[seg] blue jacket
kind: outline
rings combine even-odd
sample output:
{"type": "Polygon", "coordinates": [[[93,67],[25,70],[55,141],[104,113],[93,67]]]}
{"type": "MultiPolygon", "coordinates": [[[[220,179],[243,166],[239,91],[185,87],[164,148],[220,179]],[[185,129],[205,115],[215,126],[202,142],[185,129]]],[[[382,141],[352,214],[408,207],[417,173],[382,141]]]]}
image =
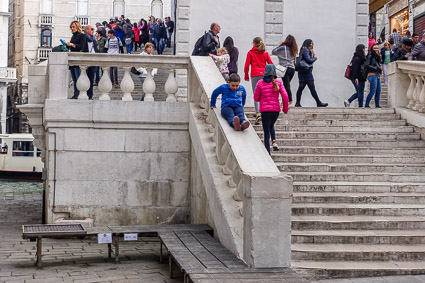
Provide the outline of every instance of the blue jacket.
{"type": "Polygon", "coordinates": [[[125,38],[125,34],[123,29],[117,30],[118,29],[114,29],[115,35],[116,37],[120,38],[120,39],[124,46],[125,38]]]}
{"type": "Polygon", "coordinates": [[[301,57],[302,55],[302,58],[307,62],[305,63],[312,64],[313,64],[317,59],[313,57],[310,55],[310,51],[306,48],[302,51],[301,57]]]}
{"type": "Polygon", "coordinates": [[[215,108],[216,104],[216,100],[219,95],[222,94],[222,99],[221,108],[228,107],[235,107],[244,106],[246,101],[246,92],[245,88],[241,85],[240,85],[238,90],[236,91],[232,91],[229,86],[229,84],[223,84],[215,89],[212,94],[211,98],[211,102],[210,106],[215,108]]]}

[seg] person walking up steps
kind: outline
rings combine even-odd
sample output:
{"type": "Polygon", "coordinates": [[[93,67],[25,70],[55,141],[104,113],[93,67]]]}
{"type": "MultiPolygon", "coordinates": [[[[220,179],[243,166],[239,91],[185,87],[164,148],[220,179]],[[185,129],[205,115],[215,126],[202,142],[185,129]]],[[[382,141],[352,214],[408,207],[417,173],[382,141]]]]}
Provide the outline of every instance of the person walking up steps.
{"type": "MultiPolygon", "coordinates": [[[[245,64],[244,71],[245,77],[245,81],[249,81],[249,70],[251,65],[251,78],[252,90],[254,94],[254,92],[258,81],[262,79],[264,75],[266,64],[273,64],[273,63],[269,55],[265,50],[265,45],[263,42],[261,37],[255,37],[253,40],[253,45],[252,49],[248,52],[245,64]]],[[[257,125],[260,124],[261,118],[261,114],[259,108],[259,103],[254,101],[256,116],[255,124],[257,125]]]]}
{"type": "Polygon", "coordinates": [[[313,67],[313,63],[318,59],[313,49],[314,44],[311,39],[306,39],[303,44],[300,50],[300,62],[303,61],[306,63],[307,67],[298,71],[299,86],[297,92],[297,96],[296,107],[301,107],[301,99],[302,93],[306,85],[309,88],[312,96],[315,100],[318,107],[324,107],[328,106],[328,103],[322,103],[319,98],[315,88],[314,78],[312,73],[313,67]]]}
{"type": "Polygon", "coordinates": [[[361,109],[363,107],[364,95],[364,91],[366,79],[363,76],[361,72],[361,66],[365,63],[366,59],[365,52],[365,45],[359,44],[357,46],[351,62],[351,70],[352,68],[351,80],[355,88],[355,92],[349,99],[344,101],[344,106],[349,107],[352,102],[356,99],[358,99],[358,105],[361,109]]]}
{"type": "Polygon", "coordinates": [[[382,73],[382,68],[381,64],[382,60],[379,47],[376,43],[370,49],[366,59],[367,76],[370,86],[370,91],[367,97],[366,101],[365,108],[370,108],[369,104],[374,95],[375,97],[375,108],[380,108],[380,105],[381,81],[380,77],[382,73]]]}
{"type": "Polygon", "coordinates": [[[282,82],[276,79],[276,69],[274,65],[266,65],[263,79],[258,82],[254,94],[254,100],[260,103],[260,111],[262,115],[262,123],[264,134],[264,144],[269,154],[270,154],[270,137],[271,137],[273,149],[275,151],[279,150],[276,140],[274,125],[279,116],[280,110],[279,93],[282,98],[282,111],[287,115],[289,108],[289,101],[288,96],[282,82]]]}

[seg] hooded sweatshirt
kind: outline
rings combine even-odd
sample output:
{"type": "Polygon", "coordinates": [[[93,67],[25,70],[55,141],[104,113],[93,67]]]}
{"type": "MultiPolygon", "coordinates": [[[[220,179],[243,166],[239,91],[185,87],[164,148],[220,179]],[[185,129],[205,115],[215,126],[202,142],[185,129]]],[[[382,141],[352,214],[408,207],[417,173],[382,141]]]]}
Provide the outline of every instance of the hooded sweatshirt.
{"type": "Polygon", "coordinates": [[[262,52],[258,51],[258,47],[255,46],[248,52],[244,69],[245,76],[245,80],[249,80],[249,67],[251,64],[251,77],[262,76],[264,76],[264,74],[266,63],[270,64],[274,64],[273,63],[267,51],[262,52]]]}

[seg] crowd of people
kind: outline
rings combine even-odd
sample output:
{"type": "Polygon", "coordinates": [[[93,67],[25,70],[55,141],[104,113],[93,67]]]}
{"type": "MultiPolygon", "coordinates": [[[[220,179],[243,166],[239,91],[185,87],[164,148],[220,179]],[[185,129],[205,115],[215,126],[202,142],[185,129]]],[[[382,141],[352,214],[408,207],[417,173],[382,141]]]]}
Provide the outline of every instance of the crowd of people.
{"type": "MultiPolygon", "coordinates": [[[[98,23],[94,26],[88,25],[83,28],[80,22],[76,21],[71,22],[70,27],[72,34],[70,41],[65,43],[71,52],[101,53],[116,54],[130,54],[139,50],[144,50],[141,55],[151,55],[153,50],[156,50],[158,55],[163,54],[165,47],[171,47],[172,37],[175,25],[169,16],[164,20],[150,16],[148,21],[142,18],[140,21],[132,23],[121,14],[121,17],[111,18],[109,22],[105,21],[98,23]]],[[[89,99],[93,98],[93,86],[99,84],[101,68],[97,67],[89,67],[87,70],[87,75],[90,81],[90,87],[87,93],[89,99]]],[[[77,88],[77,81],[81,71],[78,66],[71,66],[70,70],[74,88],[74,94],[71,99],[78,99],[79,91],[77,88]]],[[[114,86],[119,87],[117,67],[110,67],[110,77],[114,86]]],[[[144,73],[139,77],[144,80],[144,73]]]]}

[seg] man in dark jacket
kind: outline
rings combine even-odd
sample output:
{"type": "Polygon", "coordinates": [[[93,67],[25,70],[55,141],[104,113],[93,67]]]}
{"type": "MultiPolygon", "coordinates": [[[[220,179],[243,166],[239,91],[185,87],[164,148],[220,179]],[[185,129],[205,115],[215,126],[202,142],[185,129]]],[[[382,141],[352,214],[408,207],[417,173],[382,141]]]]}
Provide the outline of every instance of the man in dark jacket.
{"type": "Polygon", "coordinates": [[[161,55],[163,52],[165,46],[165,42],[167,38],[167,34],[165,26],[161,20],[162,19],[157,19],[157,23],[153,30],[155,43],[155,48],[157,49],[158,55],[161,55]]]}
{"type": "Polygon", "coordinates": [[[205,54],[205,55],[202,56],[208,56],[208,54],[216,54],[216,49],[220,48],[220,43],[218,33],[220,32],[221,28],[219,24],[214,22],[215,23],[212,23],[210,27],[210,31],[204,36],[203,41],[203,50],[205,54]]]}
{"type": "MultiPolygon", "coordinates": [[[[86,37],[86,42],[82,50],[82,52],[89,53],[98,53],[98,45],[94,35],[94,27],[91,25],[87,25],[84,30],[86,37]]],[[[87,68],[87,75],[90,81],[90,87],[87,93],[89,100],[92,100],[93,94],[93,85],[94,83],[96,66],[92,66],[87,68]]]]}
{"type": "Polygon", "coordinates": [[[424,33],[423,38],[419,43],[414,46],[413,50],[409,55],[408,60],[414,60],[421,61],[425,61],[425,35],[424,33]]]}
{"type": "Polygon", "coordinates": [[[172,21],[170,17],[166,17],[165,20],[165,24],[167,28],[167,47],[171,47],[171,38],[174,30],[174,26],[175,26],[173,21],[172,21]]]}

